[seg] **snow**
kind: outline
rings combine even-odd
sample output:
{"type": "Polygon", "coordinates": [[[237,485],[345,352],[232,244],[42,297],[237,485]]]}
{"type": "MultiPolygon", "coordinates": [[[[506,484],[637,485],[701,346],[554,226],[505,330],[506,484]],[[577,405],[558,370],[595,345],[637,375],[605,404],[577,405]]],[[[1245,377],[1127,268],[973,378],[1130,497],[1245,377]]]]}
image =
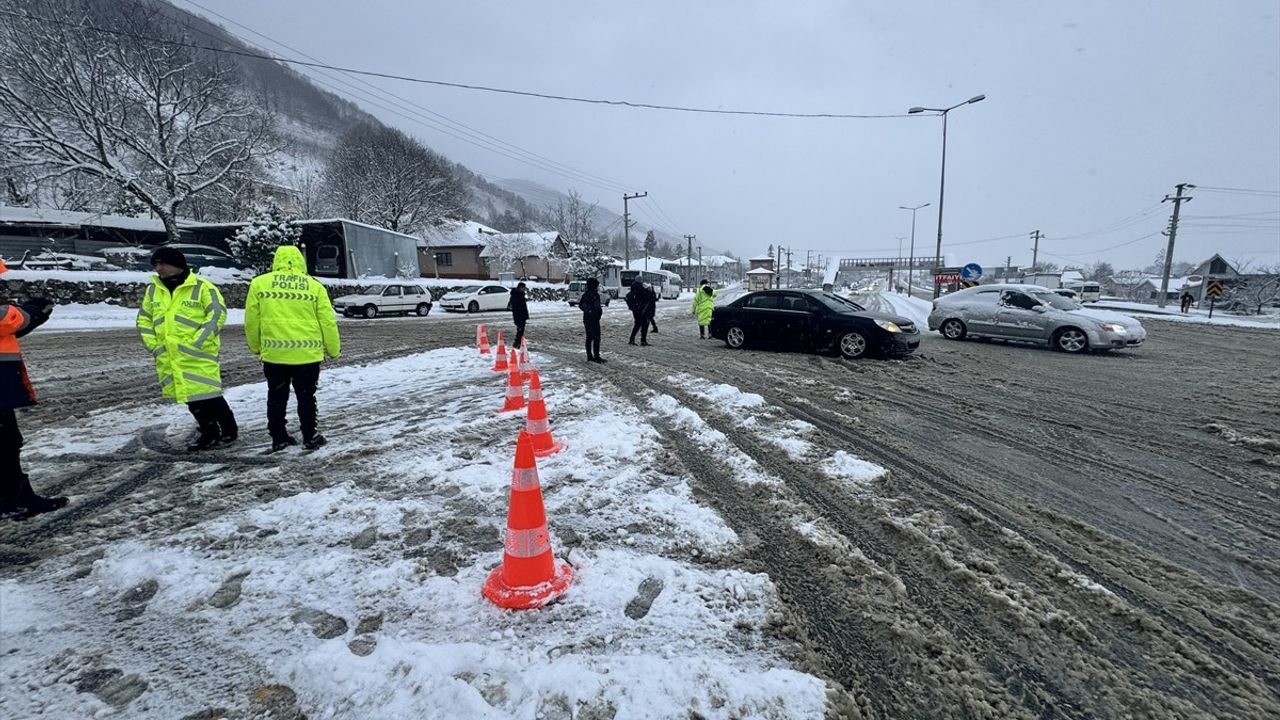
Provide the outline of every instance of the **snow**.
{"type": "MultiPolygon", "coordinates": [[[[56,306],[48,321],[41,327],[41,331],[65,331],[102,330],[134,327],[138,309],[103,303],[97,304],[72,304],[56,306]]],[[[227,324],[232,325],[243,325],[244,310],[231,308],[227,312],[227,324]]]]}
{"type": "MultiPolygon", "coordinates": [[[[241,423],[241,448],[228,462],[174,465],[196,506],[213,509],[170,523],[172,498],[137,490],[125,517],[102,517],[104,525],[150,517],[122,539],[104,540],[96,560],[69,552],[0,582],[0,706],[13,716],[90,717],[116,711],[95,695],[71,688],[78,672],[107,666],[143,676],[149,687],[126,711],[128,717],[168,718],[242,699],[222,696],[226,689],[283,683],[296,692],[309,718],[566,717],[591,709],[600,717],[818,718],[826,712],[824,682],[790,668],[778,640],[764,630],[779,601],[768,576],[734,569],[727,560],[742,550],[738,537],[713,510],[695,501],[688,477],[663,466],[660,438],[640,409],[619,402],[590,374],[537,355],[554,434],[566,449],[538,463],[554,550],[575,567],[575,582],[561,601],[535,612],[497,610],[478,592],[489,570],[499,563],[515,437],[524,413],[497,415],[505,379],[471,348],[448,348],[364,366],[324,369],[319,394],[322,426],[331,443],[318,451],[257,458],[266,441],[263,383],[232,387],[226,394],[241,423]],[[154,582],[156,591],[132,625],[110,620],[134,588],[154,582]],[[647,613],[633,619],[638,587],[661,584],[647,613]],[[241,584],[238,597],[224,608],[210,602],[231,579],[241,584]],[[265,501],[229,502],[241,488],[272,489],[265,501]],[[315,623],[330,616],[341,621],[322,640],[315,623]],[[376,614],[378,627],[357,632],[356,626],[376,614]],[[364,533],[371,543],[359,549],[353,539],[364,533]]],[[[157,403],[139,408],[99,412],[32,432],[25,458],[36,478],[56,459],[80,453],[145,460],[148,433],[180,446],[189,431],[190,417],[181,405],[157,403]]],[[[774,410],[758,395],[684,376],[680,386],[766,436],[775,434],[799,445],[813,428],[804,423],[768,428],[774,410]]],[[[653,395],[649,406],[695,432],[715,451],[743,455],[734,465],[743,483],[776,482],[672,396],[653,395]]],[[[871,476],[874,467],[838,452],[827,470],[851,479],[871,476]]]]}
{"type": "Polygon", "coordinates": [[[1139,317],[1143,320],[1155,320],[1199,324],[1206,324],[1267,329],[1280,329],[1280,314],[1276,314],[1241,316],[1228,314],[1219,309],[1215,310],[1213,318],[1208,317],[1208,308],[1194,308],[1186,315],[1181,314],[1173,302],[1168,309],[1161,309],[1157,306],[1135,302],[1106,300],[1098,303],[1092,303],[1085,306],[1117,310],[1121,310],[1131,315],[1139,317]]]}
{"type": "Polygon", "coordinates": [[[932,310],[932,304],[928,301],[905,295],[882,291],[878,296],[881,302],[890,308],[892,313],[909,319],[916,323],[917,327],[923,330],[928,328],[928,317],[932,310]]]}

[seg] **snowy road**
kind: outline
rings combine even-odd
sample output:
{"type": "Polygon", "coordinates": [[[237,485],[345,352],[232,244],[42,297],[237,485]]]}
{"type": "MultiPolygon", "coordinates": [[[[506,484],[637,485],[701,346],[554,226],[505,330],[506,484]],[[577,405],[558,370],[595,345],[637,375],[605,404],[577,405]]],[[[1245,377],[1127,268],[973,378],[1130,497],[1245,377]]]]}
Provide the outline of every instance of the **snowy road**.
{"type": "MultiPolygon", "coordinates": [[[[1280,332],[1146,321],[1150,341],[1139,350],[1078,358],[1035,348],[928,338],[918,355],[905,361],[847,362],[827,356],[731,350],[699,339],[682,303],[660,309],[662,331],[648,348],[625,346],[629,317],[621,306],[605,311],[604,367],[584,364],[576,312],[534,314],[529,333],[555,401],[552,422],[576,450],[547,463],[548,506],[557,543],[585,568],[579,589],[539,620],[487,612],[471,593],[494,560],[512,421],[482,420],[499,398],[494,379],[465,360],[476,319],[463,316],[344,323],[344,367],[325,371],[321,401],[334,446],[286,464],[251,453],[194,461],[169,454],[185,419],[181,408],[156,405],[149,361],[130,332],[34,334],[25,348],[46,405],[24,417],[38,482],[73,496],[71,511],[29,524],[0,526],[6,608],[25,599],[91,617],[93,632],[64,617],[37,630],[5,620],[6,668],[36,666],[40,699],[84,712],[126,707],[126,716],[170,717],[208,707],[251,708],[258,686],[288,685],[310,717],[429,717],[435,708],[473,707],[477,717],[556,717],[560,693],[584,717],[817,717],[825,681],[827,714],[844,717],[1274,717],[1280,710],[1280,390],[1280,332]],[[374,665],[352,665],[347,648],[288,632],[296,624],[324,625],[328,614],[368,626],[341,638],[375,643],[374,665]],[[555,661],[547,672],[523,671],[489,655],[513,637],[555,661]],[[688,591],[688,603],[661,593],[646,626],[626,620],[648,577],[688,591]],[[70,689],[102,667],[117,669],[111,693],[70,689]],[[635,658],[662,658],[676,673],[649,685],[635,658]],[[396,683],[457,698],[458,706],[398,696],[396,683]],[[95,648],[42,656],[33,638],[95,648]],[[468,660],[441,670],[439,647],[452,642],[468,660]],[[223,682],[181,680],[214,661],[223,682]],[[368,542],[374,559],[351,559],[344,548],[368,542]],[[617,686],[619,677],[641,683],[630,694],[617,686]],[[164,641],[186,627],[191,643],[164,641]]],[[[261,385],[247,384],[230,393],[248,433],[262,434],[261,385]]],[[[258,370],[230,329],[227,378],[257,384],[258,370]]],[[[29,700],[5,690],[0,706],[29,712],[29,700]]],[[[890,295],[867,302],[909,313],[890,295]]]]}

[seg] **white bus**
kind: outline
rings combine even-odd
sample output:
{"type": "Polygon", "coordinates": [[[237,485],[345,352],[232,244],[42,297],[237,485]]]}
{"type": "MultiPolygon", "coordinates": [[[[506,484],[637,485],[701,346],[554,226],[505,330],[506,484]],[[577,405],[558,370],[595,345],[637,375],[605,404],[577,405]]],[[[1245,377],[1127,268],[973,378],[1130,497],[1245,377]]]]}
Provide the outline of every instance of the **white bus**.
{"type": "Polygon", "coordinates": [[[679,297],[681,290],[681,279],[678,274],[663,270],[622,270],[620,274],[621,294],[627,293],[634,282],[638,279],[642,282],[651,286],[659,299],[675,299],[679,297]]]}
{"type": "Polygon", "coordinates": [[[1063,284],[1063,289],[1074,291],[1076,300],[1080,302],[1097,302],[1100,298],[1100,283],[1093,281],[1084,281],[1082,282],[1071,282],[1063,284]]]}

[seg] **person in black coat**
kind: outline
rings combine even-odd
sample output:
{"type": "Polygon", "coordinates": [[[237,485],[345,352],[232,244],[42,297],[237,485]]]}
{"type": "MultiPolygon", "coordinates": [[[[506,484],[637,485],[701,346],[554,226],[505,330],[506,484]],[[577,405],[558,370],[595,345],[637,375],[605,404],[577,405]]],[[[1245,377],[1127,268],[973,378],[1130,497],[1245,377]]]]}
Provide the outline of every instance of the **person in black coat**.
{"type": "Polygon", "coordinates": [[[512,347],[519,349],[524,336],[526,323],[529,316],[526,294],[527,287],[524,282],[518,282],[516,288],[512,290],[509,302],[509,307],[512,312],[512,318],[517,330],[512,347]]]}
{"type": "Polygon", "coordinates": [[[631,286],[625,300],[633,315],[633,326],[630,337],[629,344],[636,345],[636,336],[638,332],[641,338],[640,345],[648,346],[647,338],[650,320],[654,311],[654,296],[644,285],[641,280],[635,280],[631,286]]]}
{"type": "Polygon", "coordinates": [[[591,278],[586,281],[587,288],[578,301],[579,307],[583,314],[583,321],[586,335],[585,344],[588,361],[603,363],[607,362],[600,355],[601,325],[602,308],[601,299],[598,291],[599,281],[595,278],[591,278]]]}

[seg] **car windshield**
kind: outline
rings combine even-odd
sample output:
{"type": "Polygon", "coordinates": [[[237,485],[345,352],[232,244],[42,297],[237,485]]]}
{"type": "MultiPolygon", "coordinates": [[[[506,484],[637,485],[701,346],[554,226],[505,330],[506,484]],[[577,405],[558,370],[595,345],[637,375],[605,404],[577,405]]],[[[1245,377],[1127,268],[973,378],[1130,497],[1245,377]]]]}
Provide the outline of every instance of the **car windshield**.
{"type": "Polygon", "coordinates": [[[465,286],[454,292],[461,294],[469,294],[474,293],[480,290],[482,286],[465,286]]]}
{"type": "Polygon", "coordinates": [[[366,286],[359,291],[359,294],[364,295],[381,295],[385,286],[366,286]]]}
{"type": "Polygon", "coordinates": [[[1076,301],[1053,292],[1049,291],[1031,292],[1027,293],[1042,303],[1061,310],[1073,310],[1078,309],[1082,306],[1076,301]]]}
{"type": "Polygon", "coordinates": [[[815,298],[829,309],[834,311],[847,313],[852,311],[861,312],[865,311],[865,308],[850,300],[833,294],[825,293],[821,293],[823,294],[810,296],[815,298]]]}

